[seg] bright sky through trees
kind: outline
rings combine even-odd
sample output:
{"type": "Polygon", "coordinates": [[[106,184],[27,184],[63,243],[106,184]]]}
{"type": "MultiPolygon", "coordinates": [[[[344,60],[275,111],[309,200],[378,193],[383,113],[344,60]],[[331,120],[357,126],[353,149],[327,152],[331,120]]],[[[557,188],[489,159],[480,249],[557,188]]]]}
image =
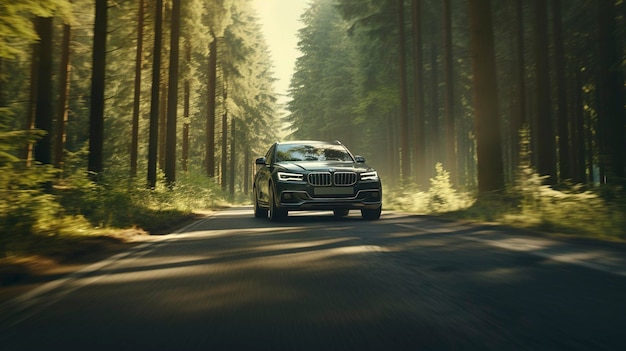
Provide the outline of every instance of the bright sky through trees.
{"type": "MultiPolygon", "coordinates": [[[[308,4],[308,0],[254,0],[253,3],[257,10],[257,14],[263,27],[264,36],[270,49],[274,68],[275,76],[277,80],[276,84],[277,92],[282,96],[287,94],[291,77],[297,57],[301,55],[297,47],[297,30],[303,26],[299,18],[308,4]]],[[[286,99],[281,97],[279,102],[284,103],[286,99]]]]}

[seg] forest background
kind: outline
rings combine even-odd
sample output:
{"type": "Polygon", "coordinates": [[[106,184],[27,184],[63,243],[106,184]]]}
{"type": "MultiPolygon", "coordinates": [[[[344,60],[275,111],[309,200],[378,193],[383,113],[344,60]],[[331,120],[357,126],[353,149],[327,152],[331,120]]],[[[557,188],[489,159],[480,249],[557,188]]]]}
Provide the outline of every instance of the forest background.
{"type": "Polygon", "coordinates": [[[624,77],[625,70],[626,6],[623,0],[311,0],[303,16],[298,45],[300,51],[286,106],[280,106],[273,84],[272,60],[250,0],[0,0],[0,234],[0,259],[11,260],[26,254],[54,255],[59,246],[128,227],[153,233],[192,215],[194,211],[249,201],[255,156],[263,155],[270,143],[283,138],[340,140],[378,169],[385,186],[385,208],[518,225],[548,231],[621,240],[626,239],[626,119],[624,77]]]}

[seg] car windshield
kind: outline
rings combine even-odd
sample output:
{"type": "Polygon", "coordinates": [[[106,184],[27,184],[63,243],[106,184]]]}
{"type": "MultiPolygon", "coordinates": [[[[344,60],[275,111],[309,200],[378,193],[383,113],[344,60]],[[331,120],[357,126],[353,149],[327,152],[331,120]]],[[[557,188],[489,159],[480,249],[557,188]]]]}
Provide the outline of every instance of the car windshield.
{"type": "Polygon", "coordinates": [[[291,161],[354,161],[343,145],[325,144],[313,145],[303,144],[279,144],[277,148],[276,158],[276,162],[291,161]]]}

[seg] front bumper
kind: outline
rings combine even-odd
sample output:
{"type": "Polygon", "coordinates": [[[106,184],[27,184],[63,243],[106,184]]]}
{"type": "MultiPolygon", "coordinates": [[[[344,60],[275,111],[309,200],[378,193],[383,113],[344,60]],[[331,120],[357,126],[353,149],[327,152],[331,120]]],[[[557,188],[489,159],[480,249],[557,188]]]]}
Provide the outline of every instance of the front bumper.
{"type": "Polygon", "coordinates": [[[285,182],[278,182],[277,187],[279,202],[279,207],[288,210],[324,210],[347,209],[376,209],[381,207],[382,203],[382,189],[379,182],[361,182],[353,186],[343,187],[315,187],[307,183],[285,182]]]}

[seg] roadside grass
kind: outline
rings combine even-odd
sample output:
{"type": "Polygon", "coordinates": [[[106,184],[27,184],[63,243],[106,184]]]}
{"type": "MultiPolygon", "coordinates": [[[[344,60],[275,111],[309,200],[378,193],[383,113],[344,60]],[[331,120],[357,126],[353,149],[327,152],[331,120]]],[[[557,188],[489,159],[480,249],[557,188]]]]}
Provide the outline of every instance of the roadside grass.
{"type": "Polygon", "coordinates": [[[108,173],[103,175],[97,184],[90,181],[82,174],[71,175],[62,179],[51,177],[52,169],[41,167],[33,169],[9,169],[11,176],[0,176],[0,286],[16,280],[32,267],[47,261],[62,263],[78,261],[87,256],[122,247],[147,235],[165,234],[200,215],[196,210],[209,210],[229,205],[218,187],[204,176],[195,174],[181,175],[173,188],[166,187],[162,176],[155,189],[147,189],[143,179],[128,178],[125,174],[108,173]]]}
{"type": "MultiPolygon", "coordinates": [[[[497,222],[513,227],[529,229],[540,232],[613,241],[626,241],[626,208],[624,199],[614,197],[609,199],[605,198],[606,189],[585,189],[580,186],[565,185],[557,189],[546,185],[540,185],[527,192],[510,192],[504,197],[482,199],[467,209],[446,214],[449,218],[497,222]]],[[[610,191],[614,195],[622,192],[610,191]]]]}
{"type": "Polygon", "coordinates": [[[544,179],[528,167],[521,167],[518,173],[516,182],[501,193],[485,196],[478,200],[476,194],[456,191],[450,182],[449,175],[439,164],[436,168],[436,176],[431,179],[428,191],[409,188],[397,189],[385,189],[385,208],[420,214],[437,215],[445,218],[478,222],[490,222],[547,233],[614,241],[626,241],[626,192],[623,188],[602,186],[586,187],[579,184],[561,184],[553,187],[543,184],[544,179]]]}

